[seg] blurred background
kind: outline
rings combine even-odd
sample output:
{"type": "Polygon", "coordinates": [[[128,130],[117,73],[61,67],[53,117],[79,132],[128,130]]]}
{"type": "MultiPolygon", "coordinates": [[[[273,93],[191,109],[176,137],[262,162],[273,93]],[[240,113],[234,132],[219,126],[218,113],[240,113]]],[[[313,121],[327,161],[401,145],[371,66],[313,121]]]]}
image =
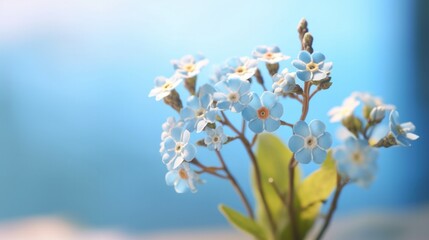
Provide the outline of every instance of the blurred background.
{"type": "MultiPolygon", "coordinates": [[[[420,139],[410,148],[394,148],[381,152],[378,163],[379,169],[375,182],[367,189],[349,185],[343,193],[335,220],[350,219],[353,215],[365,219],[376,216],[390,221],[380,220],[370,224],[366,221],[347,227],[340,225],[343,234],[364,234],[375,239],[387,237],[387,232],[396,231],[394,236],[404,237],[411,230],[405,226],[404,219],[414,219],[419,224],[412,226],[424,232],[429,220],[429,182],[427,153],[429,85],[426,71],[429,67],[428,53],[429,4],[426,0],[402,1],[379,0],[327,1],[231,1],[200,1],[76,0],[72,1],[42,0],[0,0],[0,227],[0,231],[22,230],[21,223],[33,226],[41,219],[42,226],[61,225],[66,233],[70,229],[61,224],[70,223],[85,229],[111,229],[131,236],[142,235],[147,239],[156,238],[158,232],[224,231],[235,236],[216,208],[220,202],[242,210],[238,197],[227,182],[203,175],[207,182],[196,194],[176,194],[174,189],[165,185],[164,177],[166,170],[160,159],[159,148],[161,125],[168,116],[175,116],[175,111],[147,96],[154,85],[153,80],[158,75],[169,76],[174,72],[169,60],[200,52],[210,59],[210,65],[203,70],[199,78],[205,82],[213,73],[213,66],[232,56],[249,56],[255,47],[262,44],[277,45],[288,55],[295,57],[300,49],[296,27],[302,16],[308,20],[310,32],[314,35],[314,48],[324,53],[334,63],[332,88],[315,97],[308,119],[318,118],[328,123],[327,110],[338,105],[353,91],[368,91],[397,106],[403,121],[414,121],[420,139]],[[356,231],[359,226],[366,231],[356,231]]],[[[226,147],[228,164],[247,192],[251,196],[248,180],[249,164],[241,159],[242,148],[226,147]]],[[[334,134],[339,124],[328,124],[328,130],[334,134]]],[[[297,110],[291,109],[287,116],[292,122],[297,110]]],[[[216,157],[207,154],[207,163],[213,163],[216,157]]],[[[303,168],[307,173],[317,167],[310,165],[303,168]]],[[[281,67],[291,67],[288,62],[281,67]]],[[[99,239],[109,239],[104,235],[99,239]]]]}

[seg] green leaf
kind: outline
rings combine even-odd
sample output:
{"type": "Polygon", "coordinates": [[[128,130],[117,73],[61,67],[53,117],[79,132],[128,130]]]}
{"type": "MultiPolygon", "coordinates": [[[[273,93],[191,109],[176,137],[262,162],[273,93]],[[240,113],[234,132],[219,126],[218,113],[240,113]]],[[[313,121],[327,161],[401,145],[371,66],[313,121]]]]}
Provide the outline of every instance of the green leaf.
{"type": "Polygon", "coordinates": [[[263,240],[267,239],[264,230],[260,225],[250,218],[243,215],[237,211],[233,209],[222,204],[219,207],[220,212],[225,216],[230,223],[239,229],[254,236],[256,239],[263,240]]]}
{"type": "Polygon", "coordinates": [[[320,169],[317,170],[311,174],[305,179],[303,181],[297,189],[297,194],[300,201],[300,228],[301,236],[305,236],[305,235],[312,226],[316,218],[319,214],[324,200],[325,202],[335,189],[337,182],[337,177],[336,166],[332,156],[331,152],[328,152],[327,158],[323,164],[320,169]]]}
{"type": "MultiPolygon", "coordinates": [[[[289,165],[292,153],[278,137],[272,134],[267,133],[258,134],[256,156],[261,173],[262,185],[268,205],[279,230],[286,228],[289,221],[288,214],[283,202],[278,196],[273,186],[269,183],[268,179],[272,178],[279,190],[287,196],[287,194],[289,187],[289,165]]],[[[254,168],[252,174],[252,186],[256,201],[257,219],[267,229],[269,229],[268,217],[265,211],[256,183],[254,168]]],[[[298,166],[295,169],[295,178],[294,182],[298,184],[300,180],[300,172],[298,166]]]]}

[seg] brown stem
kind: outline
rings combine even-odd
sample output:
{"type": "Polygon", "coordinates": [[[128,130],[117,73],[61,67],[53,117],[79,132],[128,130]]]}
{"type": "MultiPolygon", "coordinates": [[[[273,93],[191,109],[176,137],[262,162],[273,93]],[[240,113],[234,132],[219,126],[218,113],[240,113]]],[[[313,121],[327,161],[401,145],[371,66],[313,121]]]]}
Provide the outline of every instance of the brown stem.
{"type": "Polygon", "coordinates": [[[297,217],[294,206],[294,196],[295,194],[294,183],[295,163],[295,159],[293,154],[289,165],[289,191],[288,206],[290,221],[291,223],[292,239],[296,240],[300,239],[299,236],[299,230],[298,226],[297,217]]]}
{"type": "Polygon", "coordinates": [[[258,134],[255,134],[252,139],[251,144],[252,148],[256,142],[258,134]]]}
{"type": "Polygon", "coordinates": [[[213,167],[208,167],[204,165],[195,158],[189,163],[191,163],[201,168],[201,171],[195,171],[200,174],[203,173],[207,173],[223,179],[228,179],[227,176],[224,176],[216,172],[216,170],[223,170],[223,168],[213,167]]]}
{"type": "Polygon", "coordinates": [[[307,82],[305,82],[304,87],[303,96],[302,113],[300,119],[301,120],[305,120],[307,116],[309,109],[309,103],[310,99],[309,94],[311,86],[311,82],[309,81],[307,82]]]}
{"type": "Polygon", "coordinates": [[[282,120],[280,121],[281,125],[289,126],[289,127],[293,128],[294,125],[290,123],[286,122],[282,120]]]}
{"type": "Polygon", "coordinates": [[[247,211],[249,216],[253,219],[254,219],[254,215],[250,204],[242,189],[238,183],[233,175],[232,175],[227,166],[221,153],[217,150],[215,151],[218,158],[221,163],[222,167],[231,183],[240,197],[247,211]]]}
{"type": "Polygon", "coordinates": [[[312,92],[309,98],[309,100],[311,100],[317,92],[318,92],[322,89],[319,87],[314,91],[312,92]]]}
{"type": "Polygon", "coordinates": [[[340,198],[340,194],[343,188],[347,183],[347,181],[346,180],[343,184],[341,181],[341,177],[338,173],[337,175],[337,186],[332,203],[331,204],[327,215],[324,223],[316,239],[318,240],[322,239],[323,236],[325,232],[329,226],[332,219],[334,213],[337,207],[339,196],[340,198]]]}
{"type": "Polygon", "coordinates": [[[297,100],[298,102],[303,103],[303,100],[301,98],[300,99],[298,95],[293,94],[289,94],[288,96],[293,99],[297,100]]]}
{"type": "Polygon", "coordinates": [[[226,115],[222,112],[221,112],[223,119],[222,124],[226,125],[232,129],[235,133],[237,133],[247,152],[252,162],[254,168],[256,181],[257,189],[261,198],[263,205],[269,221],[272,233],[274,235],[276,231],[276,225],[273,217],[268,205],[264,192],[262,185],[262,178],[260,168],[255,155],[254,154],[252,150],[252,145],[242,133],[238,131],[236,127],[230,122],[226,115]]]}

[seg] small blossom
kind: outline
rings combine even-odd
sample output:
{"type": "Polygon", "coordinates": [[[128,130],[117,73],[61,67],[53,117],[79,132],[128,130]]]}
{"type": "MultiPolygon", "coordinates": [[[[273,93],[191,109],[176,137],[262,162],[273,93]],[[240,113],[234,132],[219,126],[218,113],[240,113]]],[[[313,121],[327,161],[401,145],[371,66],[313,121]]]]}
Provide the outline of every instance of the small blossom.
{"type": "Polygon", "coordinates": [[[220,66],[216,66],[214,69],[214,74],[210,79],[213,84],[215,84],[219,82],[224,81],[228,79],[228,74],[233,73],[235,70],[227,65],[228,64],[224,64],[220,66]]]}
{"type": "Polygon", "coordinates": [[[255,59],[265,62],[269,64],[274,64],[284,60],[286,60],[290,58],[289,56],[285,56],[282,52],[281,54],[279,47],[275,46],[258,46],[253,52],[252,54],[255,59]]]}
{"type": "Polygon", "coordinates": [[[392,133],[396,140],[396,142],[403,146],[411,146],[410,140],[411,141],[413,141],[419,138],[419,136],[413,133],[415,131],[415,127],[413,123],[412,122],[400,123],[399,120],[399,114],[396,110],[392,110],[394,111],[391,111],[389,119],[390,121],[389,125],[391,133],[392,133]]]}
{"type": "Polygon", "coordinates": [[[304,121],[299,121],[293,126],[293,130],[294,134],[289,140],[288,145],[291,151],[295,153],[295,158],[298,162],[306,164],[313,160],[316,163],[320,164],[326,159],[327,151],[332,145],[332,139],[331,134],[325,131],[325,124],[319,120],[312,120],[309,125],[304,121]]]}
{"type": "Polygon", "coordinates": [[[174,169],[176,168],[185,161],[191,161],[195,157],[196,153],[196,148],[193,144],[189,143],[190,137],[190,133],[188,130],[177,127],[170,130],[170,134],[164,141],[163,146],[165,147],[161,151],[162,157],[162,161],[170,168],[174,169]]]}
{"type": "Polygon", "coordinates": [[[238,58],[232,58],[227,61],[227,66],[231,71],[232,72],[227,74],[229,79],[234,78],[238,78],[244,81],[246,81],[252,77],[255,73],[257,69],[257,60],[246,57],[242,57],[238,58]]]}
{"type": "Polygon", "coordinates": [[[263,131],[272,132],[276,130],[280,127],[280,118],[283,114],[283,107],[281,103],[279,103],[277,98],[275,94],[271,92],[265,91],[260,98],[257,94],[253,94],[253,98],[247,107],[243,110],[242,115],[245,120],[249,122],[249,127],[253,132],[258,133],[263,131]]]}
{"type": "Polygon", "coordinates": [[[364,105],[370,107],[371,109],[375,107],[384,105],[384,104],[381,98],[372,95],[372,94],[365,92],[354,92],[351,94],[351,98],[352,97],[362,102],[363,102],[364,105]]]}
{"type": "Polygon", "coordinates": [[[272,77],[274,81],[273,85],[272,86],[273,90],[276,95],[282,95],[290,93],[294,90],[296,85],[295,80],[296,74],[294,73],[290,73],[289,74],[288,69],[284,69],[280,74],[276,74],[272,77]]]}
{"type": "Polygon", "coordinates": [[[384,118],[385,117],[386,107],[382,106],[377,106],[372,109],[369,115],[369,118],[372,123],[377,123],[381,122],[384,118]]]}
{"type": "Polygon", "coordinates": [[[361,102],[357,101],[354,97],[347,97],[343,102],[342,106],[338,106],[331,109],[328,113],[331,122],[338,122],[343,120],[352,115],[355,109],[360,103],[361,102]]]}
{"type": "Polygon", "coordinates": [[[204,140],[204,142],[209,150],[215,150],[220,151],[220,148],[221,150],[223,144],[228,140],[228,137],[225,135],[223,131],[223,127],[220,125],[216,127],[216,129],[207,128],[206,131],[207,135],[204,140]]]}
{"type": "Polygon", "coordinates": [[[208,93],[200,97],[192,96],[188,100],[186,108],[182,109],[180,113],[181,117],[185,123],[185,128],[192,132],[196,129],[198,133],[204,130],[204,129],[208,123],[214,123],[216,117],[217,111],[211,107],[212,103],[212,98],[208,93]]]}
{"type": "Polygon", "coordinates": [[[378,155],[378,150],[368,145],[367,141],[361,139],[357,139],[353,137],[349,137],[345,142],[344,146],[342,146],[334,150],[334,154],[333,155],[337,162],[337,168],[339,172],[342,176],[347,178],[361,186],[367,186],[373,181],[376,170],[376,159],[378,155]]]}
{"type": "Polygon", "coordinates": [[[178,74],[184,78],[190,78],[194,77],[200,73],[201,68],[207,65],[208,61],[204,56],[200,55],[193,56],[191,55],[186,55],[181,58],[182,59],[176,60],[172,60],[171,63],[172,63],[177,74],[178,74]]]}
{"type": "Polygon", "coordinates": [[[173,89],[174,90],[183,80],[183,79],[176,75],[172,76],[173,77],[168,78],[160,76],[155,79],[155,88],[152,89],[149,94],[149,97],[153,97],[155,96],[157,101],[158,101],[169,95],[173,89]]]}
{"type": "Polygon", "coordinates": [[[165,123],[162,124],[162,129],[163,131],[161,135],[161,140],[165,140],[167,137],[171,135],[171,130],[176,127],[181,127],[183,126],[183,122],[181,121],[176,121],[174,117],[168,117],[165,123]]]}
{"type": "Polygon", "coordinates": [[[307,81],[318,81],[326,78],[330,72],[332,68],[332,62],[325,62],[325,55],[319,52],[315,52],[311,54],[307,51],[301,51],[298,56],[298,59],[293,61],[292,64],[298,69],[297,73],[297,77],[302,80],[306,82],[307,81]]]}
{"type": "Polygon", "coordinates": [[[250,91],[250,83],[246,81],[243,81],[237,78],[238,79],[231,79],[217,83],[215,86],[218,91],[214,95],[214,100],[217,101],[217,108],[224,110],[229,109],[233,112],[240,112],[248,105],[252,98],[252,95],[250,91]]]}
{"type": "Polygon", "coordinates": [[[183,162],[178,168],[169,170],[167,173],[165,177],[166,183],[168,186],[174,186],[176,192],[179,193],[183,193],[187,191],[188,189],[193,193],[197,192],[196,183],[203,183],[200,179],[198,174],[190,168],[189,164],[185,162],[183,162]]]}

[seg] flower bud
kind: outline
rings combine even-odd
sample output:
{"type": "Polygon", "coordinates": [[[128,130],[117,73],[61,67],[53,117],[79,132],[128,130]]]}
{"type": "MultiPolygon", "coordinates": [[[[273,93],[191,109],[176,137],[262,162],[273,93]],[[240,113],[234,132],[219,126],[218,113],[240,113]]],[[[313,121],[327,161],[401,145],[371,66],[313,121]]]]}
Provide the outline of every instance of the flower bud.
{"type": "Polygon", "coordinates": [[[372,109],[369,115],[369,120],[371,123],[375,123],[375,124],[379,123],[384,119],[385,115],[385,107],[381,106],[379,106],[372,109]]]}
{"type": "Polygon", "coordinates": [[[304,50],[308,51],[309,53],[313,53],[313,47],[312,49],[313,39],[313,35],[312,37],[311,33],[307,32],[308,33],[305,33],[302,41],[303,49],[304,50]]]}
{"type": "Polygon", "coordinates": [[[173,89],[168,96],[164,97],[164,99],[163,99],[166,104],[170,106],[178,112],[180,113],[180,110],[183,108],[182,101],[181,101],[179,93],[174,89],[173,89]]]}
{"type": "Polygon", "coordinates": [[[350,116],[342,120],[342,124],[352,133],[353,133],[356,137],[361,130],[362,128],[362,121],[358,118],[353,115],[350,116]]]}
{"type": "Polygon", "coordinates": [[[272,64],[268,63],[266,63],[266,66],[268,70],[270,75],[273,76],[278,73],[279,68],[279,64],[277,63],[272,64]]]}
{"type": "Polygon", "coordinates": [[[195,77],[187,78],[186,78],[184,83],[185,87],[189,92],[191,95],[195,95],[196,89],[196,84],[197,76],[193,76],[195,77]]]}
{"type": "Polygon", "coordinates": [[[254,75],[256,79],[259,84],[264,85],[264,80],[259,69],[256,70],[254,75]]]}
{"type": "Polygon", "coordinates": [[[389,133],[388,135],[380,140],[379,141],[379,142],[372,146],[375,147],[379,148],[381,147],[388,148],[392,146],[398,145],[396,139],[392,133],[389,133]]]}

